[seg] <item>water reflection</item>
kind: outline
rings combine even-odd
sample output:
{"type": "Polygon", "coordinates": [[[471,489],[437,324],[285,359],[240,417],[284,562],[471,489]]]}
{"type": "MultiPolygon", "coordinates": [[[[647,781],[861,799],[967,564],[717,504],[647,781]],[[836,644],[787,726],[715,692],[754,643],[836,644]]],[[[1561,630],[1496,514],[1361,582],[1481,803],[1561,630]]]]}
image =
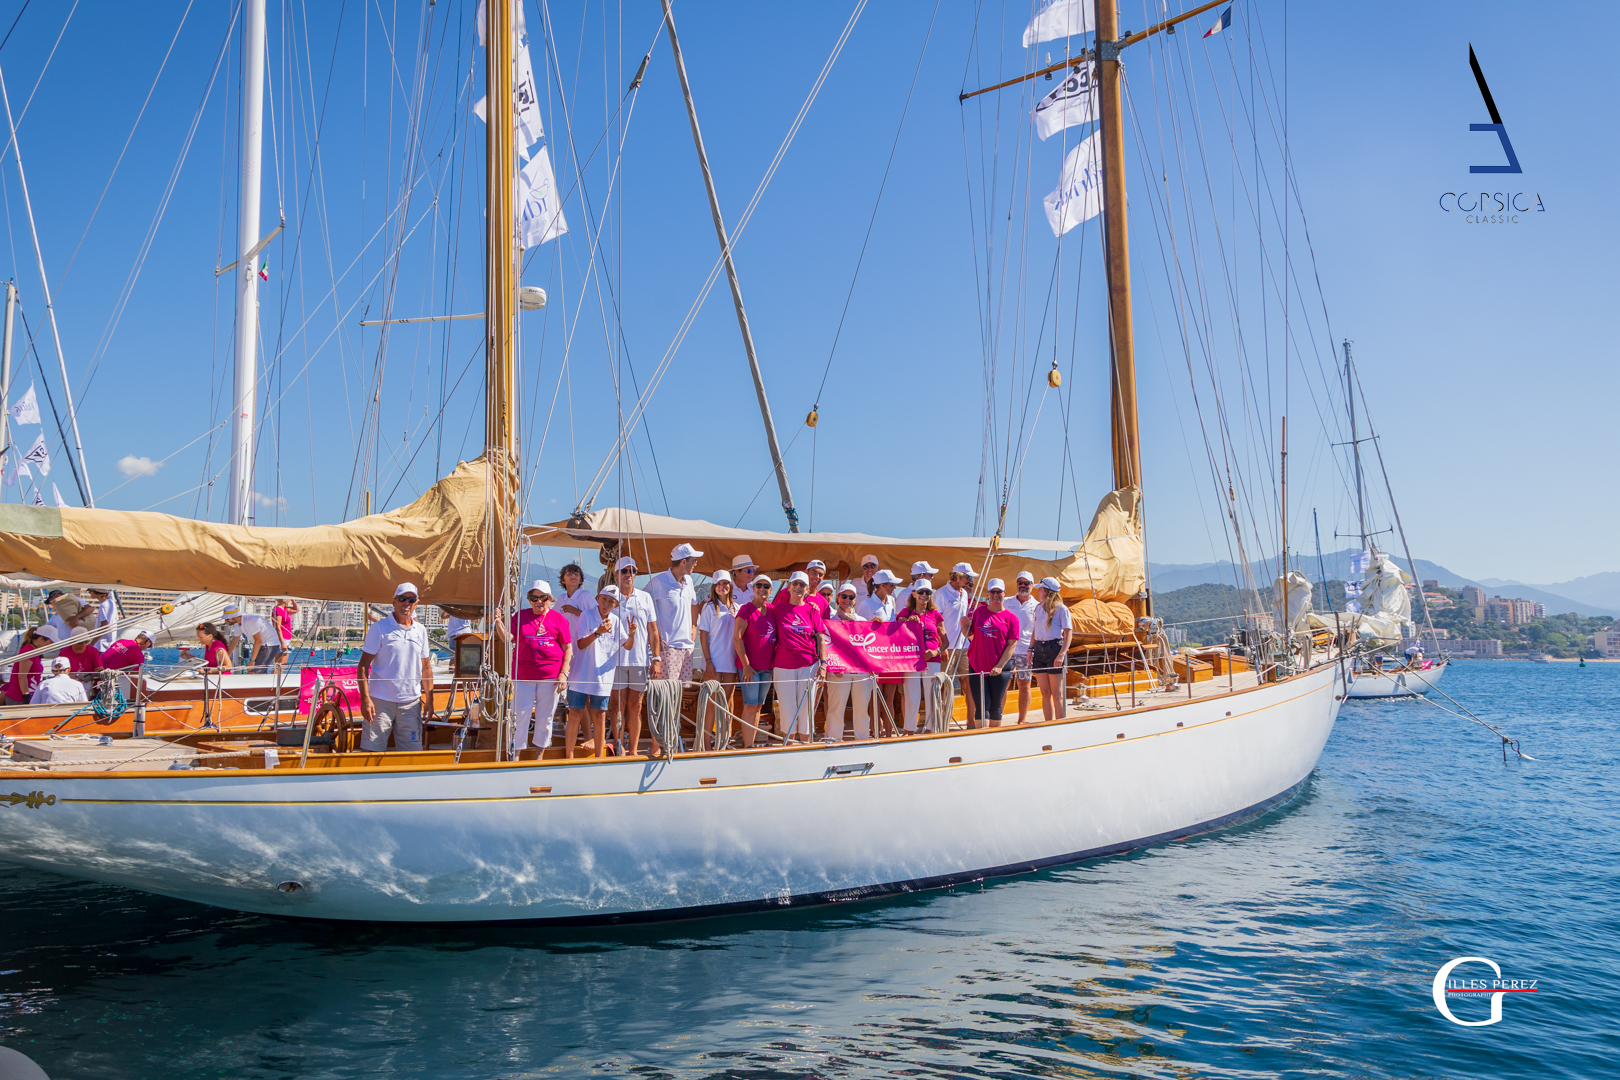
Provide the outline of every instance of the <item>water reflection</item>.
{"type": "MultiPolygon", "coordinates": [[[[1532,744],[1547,760],[1504,768],[1474,735],[1423,713],[1380,706],[1347,710],[1317,776],[1295,803],[1238,829],[1096,864],[876,903],[649,926],[563,930],[516,927],[428,928],[311,924],[239,915],[22,870],[0,870],[0,915],[8,930],[0,985],[0,1036],[61,1077],[501,1077],[630,1073],[653,1077],[957,1076],[1152,1077],[1276,1075],[1309,1072],[1358,1077],[1478,1074],[1598,1075],[1612,1050],[1601,1033],[1615,1003],[1613,960],[1582,945],[1616,938],[1612,893],[1590,883],[1613,878],[1617,860],[1603,833],[1561,811],[1578,786],[1581,806],[1613,806],[1615,751],[1593,749],[1620,682],[1553,720],[1538,711],[1532,744]],[[1428,979],[1446,957],[1497,946],[1509,967],[1567,986],[1594,983],[1583,1001],[1537,1000],[1499,1029],[1449,1029],[1428,1003],[1428,979]]],[[[1514,690],[1472,683],[1487,704],[1514,690]]],[[[1451,692],[1471,688],[1466,665],[1451,692]]]]}

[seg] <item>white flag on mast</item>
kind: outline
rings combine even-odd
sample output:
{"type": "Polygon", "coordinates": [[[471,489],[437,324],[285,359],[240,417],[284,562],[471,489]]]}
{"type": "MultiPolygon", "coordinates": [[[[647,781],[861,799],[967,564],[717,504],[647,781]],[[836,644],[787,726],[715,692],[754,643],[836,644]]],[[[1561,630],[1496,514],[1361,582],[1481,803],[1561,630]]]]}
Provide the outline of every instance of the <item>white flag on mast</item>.
{"type": "Polygon", "coordinates": [[[1058,188],[1042,200],[1046,215],[1055,235],[1061,236],[1075,226],[1098,215],[1103,210],[1103,193],[1100,154],[1100,131],[1094,133],[1074,148],[1065,159],[1058,188]]]}
{"type": "Polygon", "coordinates": [[[16,467],[17,475],[22,478],[26,478],[32,481],[32,473],[25,461],[19,461],[16,467]]]}
{"type": "Polygon", "coordinates": [[[1094,4],[1093,0],[1047,0],[1026,28],[1022,40],[1025,47],[1041,42],[1090,32],[1093,28],[1090,21],[1094,4]]]}
{"type": "Polygon", "coordinates": [[[519,245],[524,248],[536,247],[569,231],[561,206],[554,175],[546,147],[541,147],[520,171],[517,204],[519,245]]]}
{"type": "Polygon", "coordinates": [[[1034,120],[1039,137],[1044,140],[1068,127],[1098,120],[1093,66],[1084,62],[1079,68],[1068,73],[1063,82],[1049,94],[1039,100],[1034,107],[1034,120]]]}
{"type": "MultiPolygon", "coordinates": [[[[529,51],[523,7],[520,3],[515,7],[514,44],[514,98],[519,150],[527,158],[527,148],[544,137],[537,90],[529,51]]],[[[477,22],[480,46],[486,44],[486,4],[481,0],[477,15],[477,22]]],[[[480,98],[473,108],[479,119],[487,123],[487,98],[480,98]]]]}
{"type": "Polygon", "coordinates": [[[63,498],[56,484],[53,481],[52,487],[55,503],[58,508],[66,508],[68,505],[63,498]]]}
{"type": "Polygon", "coordinates": [[[37,506],[41,506],[45,505],[42,495],[36,485],[33,496],[32,505],[37,506]]]}
{"type": "Polygon", "coordinates": [[[21,398],[11,405],[9,411],[16,422],[22,424],[41,424],[41,419],[38,407],[34,384],[31,383],[29,388],[21,398]]]}
{"type": "Polygon", "coordinates": [[[50,459],[44,435],[40,433],[32,446],[22,459],[23,463],[38,464],[41,476],[48,476],[50,469],[50,459]]]}

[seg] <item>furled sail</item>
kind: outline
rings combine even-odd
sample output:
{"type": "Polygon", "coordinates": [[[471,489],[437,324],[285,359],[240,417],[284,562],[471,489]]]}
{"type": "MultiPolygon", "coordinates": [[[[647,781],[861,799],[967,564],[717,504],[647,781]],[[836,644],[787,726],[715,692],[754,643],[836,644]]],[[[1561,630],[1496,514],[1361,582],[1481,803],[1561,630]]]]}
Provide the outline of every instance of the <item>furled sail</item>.
{"type": "Polygon", "coordinates": [[[1372,568],[1361,584],[1360,606],[1362,610],[1357,623],[1358,634],[1365,641],[1398,642],[1411,622],[1411,600],[1405,584],[1412,580],[1389,556],[1374,552],[1371,561],[1372,568]]]}
{"type": "MultiPolygon", "coordinates": [[[[536,544],[573,544],[579,542],[622,542],[624,553],[634,556],[643,571],[665,569],[671,549],[679,543],[691,543],[705,553],[698,572],[729,567],[734,556],[745,554],[764,570],[774,572],[798,566],[815,557],[827,562],[830,573],[845,563],[849,572],[857,574],[863,556],[876,555],[881,566],[905,577],[913,561],[924,558],[944,572],[964,560],[982,571],[991,538],[979,537],[901,539],[854,533],[817,532],[796,534],[723,527],[703,520],[670,518],[622,508],[608,508],[583,514],[574,519],[525,528],[526,535],[536,544]]],[[[1011,552],[1066,550],[1073,542],[1003,537],[988,573],[1009,578],[1026,568],[1038,577],[1059,573],[1070,560],[1066,557],[1055,561],[1017,556],[1011,552]]]]}
{"type": "Polygon", "coordinates": [[[1141,593],[1147,585],[1145,548],[1141,516],[1141,493],[1134,488],[1122,488],[1111,492],[1101,500],[1084,542],[1076,547],[1074,556],[1062,570],[1059,580],[1066,603],[1087,598],[1120,602],[1127,601],[1141,593]]]}
{"type": "Polygon", "coordinates": [[[406,507],[337,525],[291,528],[225,525],[149,512],[0,505],[0,573],[25,573],[44,578],[102,582],[125,587],[249,596],[296,596],[322,600],[382,600],[391,596],[396,582],[414,581],[429,602],[483,604],[486,525],[491,509],[487,460],[467,461],[406,507]]]}
{"type": "Polygon", "coordinates": [[[1280,577],[1274,582],[1273,589],[1272,613],[1279,630],[1285,626],[1289,633],[1297,633],[1306,628],[1308,616],[1311,612],[1312,585],[1304,574],[1296,570],[1289,572],[1286,579],[1287,593],[1287,612],[1284,620],[1282,609],[1285,579],[1280,577]]]}

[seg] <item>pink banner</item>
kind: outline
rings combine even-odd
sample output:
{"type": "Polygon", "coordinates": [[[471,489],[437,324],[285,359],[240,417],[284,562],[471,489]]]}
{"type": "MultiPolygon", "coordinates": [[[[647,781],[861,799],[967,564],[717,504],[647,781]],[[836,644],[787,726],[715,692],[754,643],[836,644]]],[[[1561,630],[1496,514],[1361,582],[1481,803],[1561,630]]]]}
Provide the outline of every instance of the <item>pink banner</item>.
{"type": "Polygon", "coordinates": [[[861,673],[887,674],[924,671],[922,632],[919,624],[894,622],[877,623],[854,621],[829,621],[824,624],[830,639],[826,669],[828,674],[861,673]]]}
{"type": "Polygon", "coordinates": [[[317,685],[337,684],[350,711],[351,716],[359,716],[359,699],[356,667],[312,667],[302,667],[298,711],[298,715],[306,715],[310,710],[317,691],[317,685]]]}

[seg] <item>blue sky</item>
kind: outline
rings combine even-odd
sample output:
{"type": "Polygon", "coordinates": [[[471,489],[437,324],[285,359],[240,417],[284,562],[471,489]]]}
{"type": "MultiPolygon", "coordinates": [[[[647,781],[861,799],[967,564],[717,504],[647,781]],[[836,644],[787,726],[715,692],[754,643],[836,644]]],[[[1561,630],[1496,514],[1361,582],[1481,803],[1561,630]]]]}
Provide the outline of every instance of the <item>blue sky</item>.
{"type": "MultiPolygon", "coordinates": [[[[1546,582],[1617,568],[1611,450],[1617,381],[1607,312],[1616,235],[1602,183],[1615,150],[1590,116],[1608,89],[1602,54],[1573,43],[1554,62],[1524,62],[1522,9],[1504,4],[1360,5],[1352,15],[1317,5],[1237,4],[1232,32],[1207,41],[1186,33],[1126,53],[1135,123],[1126,140],[1151,557],[1197,563],[1231,554],[1202,430],[1218,428],[1209,370],[1228,395],[1227,443],[1248,551],[1275,554],[1277,418],[1290,414],[1290,543],[1309,554],[1313,508],[1329,551],[1353,527],[1331,350],[1351,337],[1413,551],[1464,574],[1546,582]],[[1472,225],[1437,205],[1443,191],[1531,191],[1548,207],[1511,225],[1472,225]],[[1467,166],[1501,160],[1466,59],[1474,43],[1524,173],[1471,177],[1467,166]],[[1186,349],[1165,255],[1172,232],[1208,306],[1202,343],[1186,349]],[[1301,203],[1283,208],[1280,132],[1286,79],[1287,146],[1301,203]],[[1276,279],[1285,258],[1295,281],[1284,312],[1276,279]],[[1242,102],[1255,101],[1260,132],[1246,129],[1242,102]]],[[[959,91],[1031,62],[1017,41],[1030,7],[942,2],[868,6],[736,247],[738,268],[801,515],[817,528],[919,536],[979,532],[1011,460],[1022,462],[1007,531],[1074,538],[1108,484],[1106,355],[1096,222],[1055,241],[1038,208],[1064,157],[1060,138],[1029,146],[1027,93],[1016,88],[962,107],[959,91]],[[997,321],[993,451],[985,464],[986,320],[997,321]],[[1061,394],[1040,392],[1054,354],[1066,379],[1061,394]]],[[[395,316],[481,311],[482,127],[465,113],[483,84],[468,4],[270,5],[272,141],[265,149],[264,231],[287,213],[260,299],[266,357],[257,476],[259,522],[298,525],[353,517],[366,489],[382,508],[402,505],[480,446],[482,392],[476,321],[379,332],[355,325],[391,303],[395,316]]],[[[220,392],[229,372],[234,298],[212,268],[233,258],[239,40],[228,4],[161,7],[30,5],[0,52],[28,178],[98,505],[221,518],[225,458],[220,392]],[[131,479],[120,459],[163,463],[131,479]]],[[[549,137],[572,232],[531,254],[524,281],[549,289],[548,310],[524,316],[522,387],[531,520],[566,516],[607,454],[618,426],[614,364],[627,410],[665,352],[715,261],[716,246],[666,40],[659,38],[626,130],[607,123],[660,24],[656,2],[558,7],[527,9],[549,137]],[[582,286],[605,205],[597,260],[613,290],[582,286]]],[[[613,470],[597,501],[764,529],[783,521],[724,280],[709,295],[650,404],[628,469],[613,470]]],[[[737,222],[855,5],[677,5],[683,44],[724,213],[737,222]]],[[[14,396],[34,379],[63,401],[14,161],[4,159],[5,273],[16,278],[45,375],[20,348],[14,396]]],[[[1595,43],[1620,30],[1612,7],[1572,4],[1557,17],[1595,43]]],[[[77,503],[47,407],[56,482],[77,503]]],[[[1127,29],[1151,21],[1141,2],[1121,10],[1127,29]]]]}

